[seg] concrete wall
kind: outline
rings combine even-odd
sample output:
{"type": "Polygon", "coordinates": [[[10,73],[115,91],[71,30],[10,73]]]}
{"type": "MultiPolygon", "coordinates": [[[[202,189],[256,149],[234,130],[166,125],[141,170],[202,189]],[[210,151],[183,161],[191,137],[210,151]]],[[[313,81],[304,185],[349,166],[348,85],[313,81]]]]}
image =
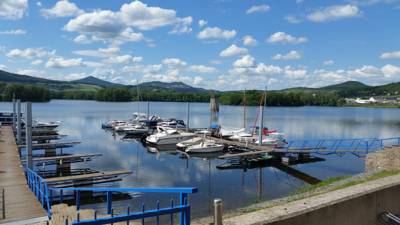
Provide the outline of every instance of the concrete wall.
{"type": "Polygon", "coordinates": [[[224,225],[231,225],[236,224],[240,225],[251,224],[282,225],[377,225],[377,215],[384,211],[388,211],[400,214],[400,175],[396,175],[342,189],[308,198],[261,210],[230,218],[224,219],[224,225]]]}

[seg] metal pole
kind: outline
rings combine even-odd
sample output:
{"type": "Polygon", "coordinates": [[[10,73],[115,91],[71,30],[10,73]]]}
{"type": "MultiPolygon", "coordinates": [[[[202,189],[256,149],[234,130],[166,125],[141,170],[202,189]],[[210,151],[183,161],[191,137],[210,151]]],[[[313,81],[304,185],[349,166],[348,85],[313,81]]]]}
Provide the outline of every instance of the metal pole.
{"type": "Polygon", "coordinates": [[[258,143],[261,147],[262,144],[263,130],[263,112],[264,108],[262,104],[260,106],[260,112],[259,127],[259,134],[258,143]]]}
{"type": "Polygon", "coordinates": [[[222,217],[223,211],[222,206],[223,208],[222,200],[220,199],[214,199],[214,225],[220,225],[224,224],[222,222],[222,217]]]}
{"type": "Polygon", "coordinates": [[[21,126],[22,128],[21,123],[21,100],[17,100],[17,143],[20,144],[21,144],[21,126]]]}
{"type": "Polygon", "coordinates": [[[31,102],[27,102],[26,105],[26,125],[25,123],[26,129],[26,139],[25,137],[26,144],[28,167],[29,169],[33,169],[32,154],[32,104],[31,102]]]}
{"type": "Polygon", "coordinates": [[[190,104],[191,103],[187,102],[187,114],[186,129],[187,133],[189,131],[189,127],[190,115],[190,104]]]}
{"type": "Polygon", "coordinates": [[[148,100],[147,102],[147,120],[148,126],[147,127],[147,131],[149,134],[150,124],[150,110],[149,112],[150,108],[150,104],[148,100]]]}
{"type": "Polygon", "coordinates": [[[13,100],[12,98],[13,106],[13,119],[12,121],[13,127],[12,127],[14,131],[16,128],[16,102],[14,94],[13,96],[13,100]]]}
{"type": "Polygon", "coordinates": [[[247,105],[246,100],[246,89],[244,90],[243,103],[243,128],[246,129],[246,103],[247,105]]]}
{"type": "Polygon", "coordinates": [[[2,210],[3,208],[2,212],[3,210],[2,214],[2,218],[5,219],[6,217],[5,202],[5,190],[3,187],[2,192],[2,210]]]}

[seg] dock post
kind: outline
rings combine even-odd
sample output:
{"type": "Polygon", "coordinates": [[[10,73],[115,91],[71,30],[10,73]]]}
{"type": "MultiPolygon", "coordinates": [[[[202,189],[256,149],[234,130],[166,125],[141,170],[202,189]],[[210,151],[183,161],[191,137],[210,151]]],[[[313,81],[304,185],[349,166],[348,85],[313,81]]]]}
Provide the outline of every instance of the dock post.
{"type": "Polygon", "coordinates": [[[260,146],[262,145],[263,129],[263,116],[264,106],[262,105],[260,105],[260,115],[259,126],[259,130],[258,145],[260,146]]]}
{"type": "Polygon", "coordinates": [[[190,104],[191,103],[187,102],[187,114],[186,129],[187,133],[189,131],[189,127],[190,115],[190,104]]]}
{"type": "Polygon", "coordinates": [[[214,199],[214,225],[220,225],[224,224],[222,222],[223,206],[222,201],[221,199],[214,199]]]}
{"type": "Polygon", "coordinates": [[[13,95],[12,104],[13,102],[13,116],[12,125],[13,125],[12,127],[15,132],[16,126],[16,104],[15,95],[13,95]]]}
{"type": "Polygon", "coordinates": [[[20,144],[21,144],[21,100],[17,100],[17,128],[16,126],[17,130],[17,143],[20,144]]]}
{"type": "Polygon", "coordinates": [[[147,120],[148,124],[147,129],[147,133],[149,133],[150,125],[150,119],[149,121],[150,115],[150,103],[151,102],[147,101],[147,120]]]}
{"type": "Polygon", "coordinates": [[[26,129],[26,136],[25,140],[26,140],[27,159],[28,164],[27,164],[29,169],[33,169],[32,152],[32,104],[31,102],[27,102],[26,105],[26,125],[25,123],[26,129]]]}

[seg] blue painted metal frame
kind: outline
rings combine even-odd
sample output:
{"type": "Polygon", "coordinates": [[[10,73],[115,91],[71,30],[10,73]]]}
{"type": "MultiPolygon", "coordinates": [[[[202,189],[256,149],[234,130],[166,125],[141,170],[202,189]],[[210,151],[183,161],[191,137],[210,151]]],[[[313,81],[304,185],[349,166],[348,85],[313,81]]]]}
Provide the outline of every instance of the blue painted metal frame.
{"type": "Polygon", "coordinates": [[[51,205],[52,201],[57,200],[63,202],[66,192],[73,192],[75,198],[78,214],[77,216],[78,220],[73,222],[74,225],[97,224],[107,224],[126,221],[128,225],[130,220],[142,220],[142,224],[144,224],[144,218],[156,217],[157,224],[159,224],[159,217],[162,215],[170,215],[170,224],[173,224],[173,214],[179,213],[179,225],[190,225],[190,205],[188,199],[188,195],[197,192],[197,188],[190,188],[186,187],[182,188],[170,187],[161,188],[157,187],[153,188],[109,188],[105,187],[93,188],[84,187],[56,188],[48,187],[47,182],[34,171],[25,167],[25,171],[28,185],[42,205],[48,212],[48,216],[51,217],[51,205]],[[173,199],[171,202],[171,206],[166,208],[160,208],[160,204],[158,200],[155,209],[145,210],[145,205],[142,203],[142,210],[138,212],[131,212],[128,206],[126,214],[114,215],[112,205],[112,194],[116,192],[121,193],[172,193],[179,194],[180,199],[178,205],[174,205],[173,199]],[[90,220],[79,220],[79,211],[81,207],[81,191],[90,192],[102,192],[106,193],[107,214],[111,217],[97,218],[97,212],[95,212],[94,218],[90,220]]]}

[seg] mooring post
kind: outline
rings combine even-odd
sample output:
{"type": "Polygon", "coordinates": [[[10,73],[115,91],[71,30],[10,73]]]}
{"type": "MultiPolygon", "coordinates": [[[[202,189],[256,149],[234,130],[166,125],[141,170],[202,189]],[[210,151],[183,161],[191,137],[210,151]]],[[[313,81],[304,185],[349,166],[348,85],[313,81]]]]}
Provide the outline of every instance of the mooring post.
{"type": "Polygon", "coordinates": [[[15,132],[16,126],[16,102],[14,94],[13,96],[12,102],[13,104],[13,116],[12,125],[13,125],[12,127],[15,132]]]}
{"type": "Polygon", "coordinates": [[[222,199],[214,199],[214,225],[220,225],[224,224],[222,222],[223,206],[222,199]]]}
{"type": "Polygon", "coordinates": [[[191,103],[187,102],[187,114],[186,129],[187,133],[189,131],[189,127],[190,115],[190,104],[191,103]]]}
{"type": "Polygon", "coordinates": [[[147,101],[147,122],[148,124],[147,129],[147,133],[149,133],[150,125],[150,118],[149,120],[150,116],[150,103],[151,102],[147,101]]]}
{"type": "Polygon", "coordinates": [[[262,105],[260,105],[260,113],[259,126],[259,130],[258,145],[262,146],[260,145],[262,145],[263,129],[263,116],[264,106],[262,105]]]}
{"type": "Polygon", "coordinates": [[[21,123],[21,100],[17,100],[17,143],[20,144],[21,144],[21,126],[22,128],[21,123]]]}
{"type": "Polygon", "coordinates": [[[32,104],[31,102],[27,102],[26,105],[26,125],[25,123],[26,129],[26,136],[25,140],[26,144],[28,167],[29,169],[33,169],[32,152],[32,104]]]}

